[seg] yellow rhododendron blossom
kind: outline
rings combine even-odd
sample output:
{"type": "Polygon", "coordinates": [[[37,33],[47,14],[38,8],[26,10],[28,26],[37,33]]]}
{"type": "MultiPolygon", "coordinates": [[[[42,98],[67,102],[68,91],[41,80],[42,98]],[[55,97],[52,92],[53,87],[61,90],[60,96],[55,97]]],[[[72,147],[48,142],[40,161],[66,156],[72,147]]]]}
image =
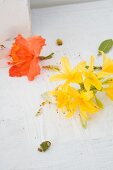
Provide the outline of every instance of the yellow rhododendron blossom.
{"type": "MultiPolygon", "coordinates": [[[[83,92],[79,93],[79,91],[76,97],[75,101],[77,104],[78,109],[79,107],[79,114],[83,117],[88,120],[89,118],[88,114],[93,114],[97,112],[98,110],[99,112],[99,108],[92,100],[93,96],[93,92],[91,91],[87,91],[89,92],[83,92]]],[[[73,116],[73,115],[70,111],[66,116],[66,117],[70,118],[69,117],[73,116]]]]}
{"type": "Polygon", "coordinates": [[[73,109],[73,113],[76,109],[76,103],[73,101],[75,101],[74,99],[77,94],[78,93],[76,89],[66,84],[58,86],[55,90],[54,90],[49,93],[54,96],[55,96],[56,100],[57,106],[59,109],[63,109],[64,111],[64,107],[67,107],[69,109],[68,107],[70,107],[71,112],[73,109]],[[72,106],[73,104],[73,108],[72,106]]]}
{"type": "Polygon", "coordinates": [[[61,60],[62,70],[60,74],[53,75],[50,79],[50,81],[53,81],[66,80],[67,83],[73,82],[77,83],[81,83],[82,81],[82,69],[84,69],[86,64],[86,62],[83,62],[85,61],[79,63],[75,68],[71,68],[70,62],[69,61],[67,57],[62,57],[61,60]]]}
{"type": "Polygon", "coordinates": [[[86,65],[86,61],[82,61],[73,68],[71,66],[69,61],[67,57],[62,57],[61,60],[62,69],[59,74],[54,75],[49,79],[52,81],[64,80],[65,81],[63,85],[59,84],[61,85],[58,86],[53,90],[49,92],[50,96],[48,100],[46,97],[46,101],[51,99],[50,104],[54,97],[54,102],[61,111],[66,114],[66,117],[69,118],[77,114],[75,113],[79,113],[81,123],[85,128],[88,120],[91,116],[91,114],[94,114],[100,110],[104,108],[104,105],[96,94],[98,92],[103,92],[103,90],[112,101],[113,99],[113,60],[109,58],[102,52],[101,53],[103,57],[103,63],[102,67],[94,66],[94,60],[95,60],[94,56],[91,56],[89,65],[86,65]],[[76,83],[80,85],[78,87],[76,83]]]}
{"type": "Polygon", "coordinates": [[[99,80],[94,72],[93,65],[94,67],[94,58],[92,55],[90,59],[90,64],[88,69],[86,69],[83,73],[85,77],[84,82],[84,86],[87,91],[89,91],[92,85],[93,86],[97,89],[100,90],[101,90],[102,86],[102,84],[100,80],[99,80]]]}
{"type": "Polygon", "coordinates": [[[99,107],[92,101],[92,99],[94,96],[93,91],[84,92],[84,91],[79,92],[76,88],[70,86],[70,85],[65,84],[60,86],[55,90],[51,91],[51,93],[54,97],[55,96],[56,101],[57,105],[57,107],[63,111],[65,111],[67,119],[68,118],[69,118],[73,116],[77,109],[78,107],[79,111],[79,114],[87,120],[88,120],[89,117],[88,114],[92,114],[98,111],[99,111],[99,107]]]}

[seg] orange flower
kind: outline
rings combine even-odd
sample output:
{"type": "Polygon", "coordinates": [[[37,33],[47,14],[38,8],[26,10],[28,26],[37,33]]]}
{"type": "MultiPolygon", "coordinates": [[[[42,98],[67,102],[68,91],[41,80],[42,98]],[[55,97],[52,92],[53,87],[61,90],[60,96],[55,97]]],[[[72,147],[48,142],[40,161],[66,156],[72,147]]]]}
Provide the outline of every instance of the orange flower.
{"type": "Polygon", "coordinates": [[[39,57],[39,55],[43,46],[45,45],[45,39],[44,39],[40,36],[34,36],[30,38],[25,39],[22,35],[18,35],[11,49],[10,54],[11,59],[12,57],[12,62],[10,64],[12,65],[10,69],[9,70],[9,75],[12,77],[17,76],[15,77],[27,76],[29,80],[33,80],[38,74],[40,74],[39,57]]]}

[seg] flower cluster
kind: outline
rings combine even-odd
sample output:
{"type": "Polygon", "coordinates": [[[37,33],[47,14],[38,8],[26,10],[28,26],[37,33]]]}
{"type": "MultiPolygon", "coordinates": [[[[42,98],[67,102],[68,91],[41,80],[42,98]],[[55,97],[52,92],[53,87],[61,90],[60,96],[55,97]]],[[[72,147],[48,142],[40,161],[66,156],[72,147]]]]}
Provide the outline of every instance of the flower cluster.
{"type": "Polygon", "coordinates": [[[96,94],[98,91],[101,92],[105,92],[110,99],[113,100],[113,60],[108,57],[101,51],[100,52],[103,58],[103,63],[101,67],[98,67],[94,66],[94,62],[95,58],[94,56],[91,56],[89,65],[84,61],[82,61],[77,65],[73,68],[72,69],[69,61],[67,57],[62,57],[61,60],[62,70],[61,68],[60,74],[53,75],[50,79],[50,81],[57,81],[61,80],[65,82],[64,83],[58,86],[53,90],[49,94],[54,97],[58,109],[59,109],[64,113],[65,113],[66,117],[69,118],[73,116],[78,111],[80,118],[83,127],[86,127],[88,119],[90,119],[92,114],[96,113],[97,112],[102,109],[103,109],[103,105],[101,101],[98,99],[96,94]]]}

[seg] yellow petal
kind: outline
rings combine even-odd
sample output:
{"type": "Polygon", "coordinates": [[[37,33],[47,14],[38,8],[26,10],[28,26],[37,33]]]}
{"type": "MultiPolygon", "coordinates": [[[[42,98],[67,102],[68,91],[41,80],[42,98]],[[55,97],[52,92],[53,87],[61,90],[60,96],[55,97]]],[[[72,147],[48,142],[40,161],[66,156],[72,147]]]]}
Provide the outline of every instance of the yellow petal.
{"type": "Polygon", "coordinates": [[[80,63],[75,66],[73,70],[77,72],[81,72],[84,71],[86,64],[86,62],[85,61],[81,61],[80,63]]]}
{"type": "Polygon", "coordinates": [[[67,113],[66,118],[71,118],[74,114],[74,112],[68,112],[68,115],[67,113]]]}
{"type": "Polygon", "coordinates": [[[69,73],[71,70],[71,66],[68,58],[66,57],[62,57],[61,60],[62,68],[65,73],[69,73]]]}
{"type": "Polygon", "coordinates": [[[92,99],[94,95],[93,92],[94,91],[88,91],[86,92],[81,92],[81,97],[84,98],[82,99],[87,101],[91,99],[92,99]]]}
{"type": "Polygon", "coordinates": [[[85,79],[84,82],[84,86],[87,92],[88,91],[90,90],[90,85],[91,87],[90,81],[87,79],[85,79]]]}
{"type": "Polygon", "coordinates": [[[81,106],[80,108],[80,115],[86,119],[87,121],[89,119],[88,114],[87,116],[86,111],[83,110],[81,106]]]}
{"type": "Polygon", "coordinates": [[[104,71],[109,73],[113,73],[113,63],[110,64],[102,69],[104,71]]]}
{"type": "Polygon", "coordinates": [[[66,79],[66,75],[64,74],[57,74],[55,75],[54,75],[50,77],[50,81],[54,81],[65,80],[66,79]]]}
{"type": "Polygon", "coordinates": [[[97,112],[98,110],[99,112],[99,107],[92,101],[91,100],[89,101],[86,102],[85,100],[84,104],[85,102],[85,106],[84,106],[86,110],[89,114],[93,114],[97,112]]]}
{"type": "Polygon", "coordinates": [[[68,112],[66,116],[68,118],[72,117],[76,111],[77,107],[77,103],[73,102],[70,101],[68,105],[67,104],[66,108],[68,112]]]}
{"type": "Polygon", "coordinates": [[[85,78],[84,84],[85,88],[87,91],[90,90],[90,86],[92,85],[98,89],[99,90],[101,90],[102,86],[102,83],[101,82],[94,73],[87,71],[89,72],[84,72],[84,75],[86,79],[85,78]]]}
{"type": "Polygon", "coordinates": [[[91,56],[90,58],[90,62],[88,70],[91,71],[93,71],[94,61],[95,57],[94,59],[94,56],[91,56]]]}
{"type": "Polygon", "coordinates": [[[82,81],[82,74],[79,72],[72,72],[71,74],[67,75],[67,80],[70,82],[81,83],[82,81]]]}
{"type": "Polygon", "coordinates": [[[113,60],[111,58],[107,57],[105,53],[102,51],[99,52],[102,54],[103,58],[103,64],[102,71],[106,72],[113,73],[113,60]]]}
{"type": "Polygon", "coordinates": [[[98,78],[102,78],[112,75],[112,73],[104,72],[105,71],[101,71],[96,73],[97,77],[98,78]]]}
{"type": "Polygon", "coordinates": [[[108,97],[112,100],[113,100],[113,88],[106,88],[108,89],[104,89],[108,97]]]}
{"type": "Polygon", "coordinates": [[[98,79],[93,73],[90,80],[89,80],[92,86],[93,85],[95,87],[97,88],[95,89],[101,90],[102,86],[102,84],[100,80],[98,80],[98,79]]]}

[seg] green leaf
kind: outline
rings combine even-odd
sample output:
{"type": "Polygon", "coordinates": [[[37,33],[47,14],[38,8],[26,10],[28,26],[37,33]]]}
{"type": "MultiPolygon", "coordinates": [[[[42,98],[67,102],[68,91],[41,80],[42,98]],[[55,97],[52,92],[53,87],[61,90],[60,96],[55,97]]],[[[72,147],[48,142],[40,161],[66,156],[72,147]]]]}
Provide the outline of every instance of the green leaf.
{"type": "Polygon", "coordinates": [[[53,57],[54,53],[52,53],[47,56],[40,56],[40,60],[44,60],[51,59],[53,57]]]}
{"type": "Polygon", "coordinates": [[[38,151],[43,152],[47,151],[51,145],[51,142],[49,141],[45,141],[41,143],[39,149],[38,147],[38,151]]]}
{"type": "MultiPolygon", "coordinates": [[[[98,49],[99,51],[103,51],[105,53],[109,52],[113,45],[113,40],[112,39],[108,39],[108,40],[103,41],[100,45],[98,49]]],[[[100,53],[99,52],[99,54],[100,54],[100,53]]]]}
{"type": "Polygon", "coordinates": [[[99,107],[99,108],[103,109],[104,107],[103,103],[95,96],[95,99],[96,103],[99,107]]]}

